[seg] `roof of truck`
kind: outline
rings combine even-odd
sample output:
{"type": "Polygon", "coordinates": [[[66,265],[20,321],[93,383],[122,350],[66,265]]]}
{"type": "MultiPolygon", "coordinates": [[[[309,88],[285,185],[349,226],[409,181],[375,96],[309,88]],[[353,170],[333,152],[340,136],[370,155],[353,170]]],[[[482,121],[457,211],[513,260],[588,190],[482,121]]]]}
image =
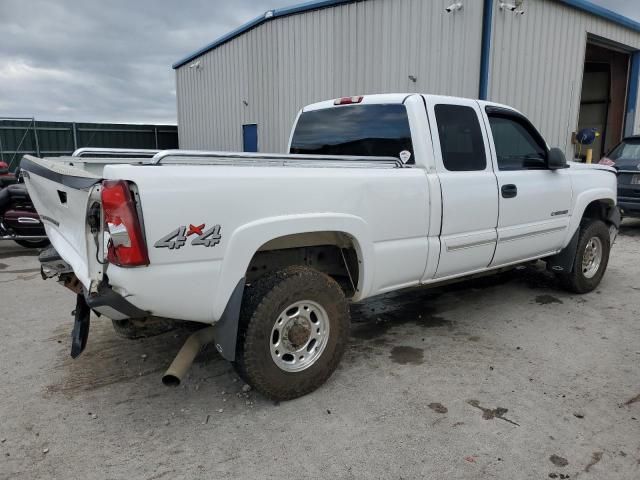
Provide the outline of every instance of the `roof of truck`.
{"type": "MultiPolygon", "coordinates": [[[[287,7],[269,10],[237,28],[181,59],[171,66],[175,69],[179,68],[187,63],[229,41],[258,26],[274,19],[308,11],[321,9],[348,3],[352,3],[359,0],[315,0],[287,7]]],[[[594,15],[635,31],[640,33],[640,22],[636,21],[586,0],[554,0],[556,1],[584,12],[594,15]]]]}
{"type": "MultiPolygon", "coordinates": [[[[479,102],[480,106],[493,106],[511,110],[520,113],[517,110],[510,106],[494,102],[469,98],[437,95],[415,92],[409,93],[396,93],[374,94],[355,96],[350,98],[358,97],[362,97],[361,101],[352,103],[351,105],[374,104],[383,104],[403,103],[409,97],[413,95],[422,95],[427,98],[433,98],[443,100],[462,100],[466,101],[470,100],[479,102]]],[[[305,112],[336,107],[336,99],[329,99],[304,106],[300,111],[305,112]]]]}

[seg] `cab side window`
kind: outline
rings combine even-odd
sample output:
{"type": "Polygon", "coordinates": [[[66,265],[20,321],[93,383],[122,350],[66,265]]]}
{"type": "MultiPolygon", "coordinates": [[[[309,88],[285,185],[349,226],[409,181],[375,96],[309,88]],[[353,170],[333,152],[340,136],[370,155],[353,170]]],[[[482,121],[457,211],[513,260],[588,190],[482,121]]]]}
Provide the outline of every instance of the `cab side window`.
{"type": "Polygon", "coordinates": [[[486,169],[486,158],[482,133],[477,115],[474,109],[466,106],[443,104],[439,104],[434,107],[444,167],[449,171],[481,171],[486,169]]]}
{"type": "Polygon", "coordinates": [[[499,170],[534,170],[547,169],[547,149],[541,137],[531,126],[515,117],[496,115],[488,115],[495,146],[499,170]]]}

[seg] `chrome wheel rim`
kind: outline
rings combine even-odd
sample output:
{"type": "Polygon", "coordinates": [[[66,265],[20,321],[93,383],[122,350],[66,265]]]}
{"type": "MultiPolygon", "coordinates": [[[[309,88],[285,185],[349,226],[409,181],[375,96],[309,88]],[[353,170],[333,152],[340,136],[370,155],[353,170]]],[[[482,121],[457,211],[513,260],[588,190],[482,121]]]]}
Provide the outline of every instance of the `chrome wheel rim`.
{"type": "Polygon", "coordinates": [[[309,300],[302,300],[294,303],[285,308],[276,319],[270,335],[270,350],[273,361],[280,369],[289,372],[296,372],[304,370],[313,365],[322,354],[327,344],[330,328],[329,319],[325,309],[317,303],[309,300]]]}
{"type": "Polygon", "coordinates": [[[587,278],[593,278],[599,270],[602,261],[603,253],[603,244],[599,237],[592,237],[587,243],[583,254],[582,263],[582,273],[587,278]]]}

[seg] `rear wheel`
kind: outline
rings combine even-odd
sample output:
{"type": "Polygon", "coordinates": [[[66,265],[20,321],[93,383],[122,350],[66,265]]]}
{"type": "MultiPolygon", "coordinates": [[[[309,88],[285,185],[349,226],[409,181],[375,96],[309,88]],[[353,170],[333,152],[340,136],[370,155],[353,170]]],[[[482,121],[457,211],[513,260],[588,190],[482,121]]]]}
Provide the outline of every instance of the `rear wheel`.
{"type": "Polygon", "coordinates": [[[23,247],[28,248],[43,248],[49,245],[50,243],[48,239],[36,240],[26,240],[22,239],[24,240],[14,240],[16,243],[23,247]]]}
{"type": "Polygon", "coordinates": [[[286,400],[299,397],[315,390],[329,378],[337,366],[345,350],[349,329],[349,311],[347,301],[341,288],[331,277],[312,269],[304,267],[290,267],[259,279],[246,289],[241,312],[238,343],[235,366],[240,376],[257,390],[274,400],[286,400]]]}
{"type": "Polygon", "coordinates": [[[567,274],[559,274],[559,278],[564,288],[575,293],[587,293],[595,289],[599,284],[607,268],[610,250],[610,230],[601,220],[594,220],[582,225],[578,240],[577,249],[572,271],[567,274]]]}

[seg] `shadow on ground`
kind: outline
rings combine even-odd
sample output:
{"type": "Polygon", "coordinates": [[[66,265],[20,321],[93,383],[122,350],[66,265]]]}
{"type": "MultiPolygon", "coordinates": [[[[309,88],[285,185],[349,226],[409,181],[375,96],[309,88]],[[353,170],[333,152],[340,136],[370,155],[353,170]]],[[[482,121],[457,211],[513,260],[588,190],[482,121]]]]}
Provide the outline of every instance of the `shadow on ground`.
{"type": "MultiPolygon", "coordinates": [[[[548,290],[556,288],[556,281],[553,275],[545,271],[540,263],[502,273],[430,289],[418,288],[385,294],[351,306],[352,319],[351,342],[347,355],[349,362],[359,359],[369,359],[372,354],[388,356],[395,364],[422,364],[422,350],[403,345],[397,345],[393,337],[397,334],[404,334],[409,327],[419,332],[428,328],[431,335],[456,335],[454,322],[446,318],[445,311],[456,307],[460,301],[473,302],[479,297],[510,282],[516,282],[537,290],[548,290]]],[[[152,374],[160,378],[192,330],[180,329],[147,339],[129,340],[117,336],[108,320],[96,318],[92,323],[87,349],[78,360],[72,360],[69,355],[70,335],[72,324],[70,319],[68,323],[59,326],[49,341],[59,343],[59,353],[55,371],[63,372],[46,387],[46,395],[60,393],[69,396],[152,374]]],[[[207,377],[215,377],[231,372],[232,366],[220,357],[212,346],[208,346],[195,361],[206,367],[207,377]]],[[[536,297],[536,303],[543,304],[563,302],[552,296],[541,294],[536,297]]]]}

